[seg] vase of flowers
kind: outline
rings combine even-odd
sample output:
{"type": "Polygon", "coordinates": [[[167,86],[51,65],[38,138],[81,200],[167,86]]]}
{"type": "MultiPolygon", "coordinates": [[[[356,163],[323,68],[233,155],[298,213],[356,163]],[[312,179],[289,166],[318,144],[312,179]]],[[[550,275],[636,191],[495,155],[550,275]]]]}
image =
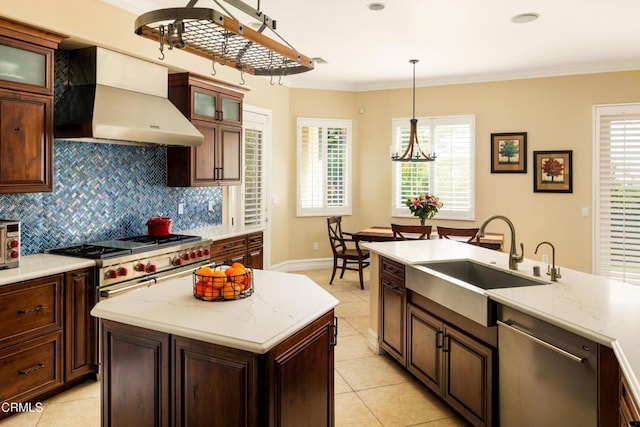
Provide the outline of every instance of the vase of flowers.
{"type": "Polygon", "coordinates": [[[417,196],[408,198],[405,203],[405,204],[410,210],[414,216],[420,218],[420,224],[425,225],[426,220],[433,218],[433,217],[443,205],[437,196],[432,195],[425,193],[417,196]]]}

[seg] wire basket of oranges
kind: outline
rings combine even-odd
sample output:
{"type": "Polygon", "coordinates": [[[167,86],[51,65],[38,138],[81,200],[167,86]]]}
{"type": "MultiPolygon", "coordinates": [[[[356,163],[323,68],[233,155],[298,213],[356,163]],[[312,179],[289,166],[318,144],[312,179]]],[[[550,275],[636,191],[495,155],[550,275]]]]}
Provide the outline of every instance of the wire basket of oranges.
{"type": "Polygon", "coordinates": [[[234,263],[230,266],[220,265],[212,267],[208,266],[201,267],[193,273],[193,294],[195,298],[205,301],[220,301],[235,300],[245,298],[251,295],[254,291],[253,270],[240,263],[234,263]]]}

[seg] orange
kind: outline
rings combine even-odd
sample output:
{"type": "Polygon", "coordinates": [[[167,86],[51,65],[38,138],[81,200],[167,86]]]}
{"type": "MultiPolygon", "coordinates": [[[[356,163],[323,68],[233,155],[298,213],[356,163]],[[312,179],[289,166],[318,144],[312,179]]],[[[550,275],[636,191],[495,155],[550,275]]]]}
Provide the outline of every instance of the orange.
{"type": "Polygon", "coordinates": [[[211,267],[205,266],[207,267],[201,267],[201,268],[197,270],[197,274],[201,276],[205,276],[209,277],[213,276],[214,271],[211,267]]]}
{"type": "Polygon", "coordinates": [[[227,280],[227,276],[226,276],[225,272],[218,270],[214,271],[213,270],[213,275],[211,279],[212,283],[212,286],[217,289],[219,289],[223,287],[227,280]]]}
{"type": "Polygon", "coordinates": [[[248,290],[251,288],[252,282],[253,279],[251,270],[249,270],[247,269],[244,276],[244,290],[248,290]]]}
{"type": "Polygon", "coordinates": [[[226,276],[227,276],[229,281],[236,283],[243,283],[244,279],[244,268],[230,267],[225,272],[226,276]]]}
{"type": "Polygon", "coordinates": [[[236,284],[231,282],[227,282],[222,289],[222,294],[223,298],[228,299],[234,299],[238,297],[243,288],[240,286],[236,284]]]}
{"type": "Polygon", "coordinates": [[[205,285],[202,280],[199,280],[196,284],[194,288],[195,295],[202,297],[204,294],[205,289],[205,285]]]}
{"type": "Polygon", "coordinates": [[[245,267],[242,263],[238,262],[234,262],[231,266],[232,268],[236,268],[244,270],[245,268],[245,267]]]}
{"type": "Polygon", "coordinates": [[[204,293],[203,298],[208,301],[212,301],[220,297],[220,290],[211,287],[207,287],[204,291],[204,293]]]}

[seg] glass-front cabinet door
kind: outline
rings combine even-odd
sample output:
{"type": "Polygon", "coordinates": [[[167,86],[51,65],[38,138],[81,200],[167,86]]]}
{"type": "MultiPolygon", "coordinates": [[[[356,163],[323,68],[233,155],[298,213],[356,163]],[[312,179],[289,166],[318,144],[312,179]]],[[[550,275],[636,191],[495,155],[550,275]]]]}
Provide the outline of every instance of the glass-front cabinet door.
{"type": "Polygon", "coordinates": [[[201,120],[212,121],[241,126],[242,118],[242,98],[224,93],[204,90],[199,88],[192,90],[192,118],[201,120]]]}
{"type": "Polygon", "coordinates": [[[240,99],[233,97],[226,96],[222,94],[220,96],[222,107],[222,116],[220,117],[220,121],[227,122],[225,123],[240,125],[242,120],[241,114],[242,110],[242,104],[240,99]]]}
{"type": "Polygon", "coordinates": [[[51,95],[53,92],[52,76],[53,50],[12,39],[0,36],[0,87],[15,90],[19,90],[51,95]]]}
{"type": "Polygon", "coordinates": [[[192,116],[197,116],[197,118],[204,120],[218,120],[217,97],[215,93],[211,93],[194,90],[193,93],[193,107],[192,116]]]}

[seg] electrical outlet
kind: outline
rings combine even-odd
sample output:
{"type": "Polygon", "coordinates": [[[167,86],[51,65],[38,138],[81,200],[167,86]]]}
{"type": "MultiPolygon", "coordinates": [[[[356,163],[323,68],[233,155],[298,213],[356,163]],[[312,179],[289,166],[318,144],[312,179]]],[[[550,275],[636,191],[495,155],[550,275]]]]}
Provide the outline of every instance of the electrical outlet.
{"type": "Polygon", "coordinates": [[[548,264],[548,256],[547,254],[543,254],[542,257],[542,262],[546,264],[548,264]]]}
{"type": "Polygon", "coordinates": [[[178,215],[180,215],[184,214],[184,203],[178,203],[178,215]]]}
{"type": "Polygon", "coordinates": [[[318,242],[313,242],[313,250],[316,251],[320,248],[319,247],[318,242]]]}
{"type": "Polygon", "coordinates": [[[214,211],[214,203],[213,201],[209,201],[208,204],[208,211],[214,211]]]}

